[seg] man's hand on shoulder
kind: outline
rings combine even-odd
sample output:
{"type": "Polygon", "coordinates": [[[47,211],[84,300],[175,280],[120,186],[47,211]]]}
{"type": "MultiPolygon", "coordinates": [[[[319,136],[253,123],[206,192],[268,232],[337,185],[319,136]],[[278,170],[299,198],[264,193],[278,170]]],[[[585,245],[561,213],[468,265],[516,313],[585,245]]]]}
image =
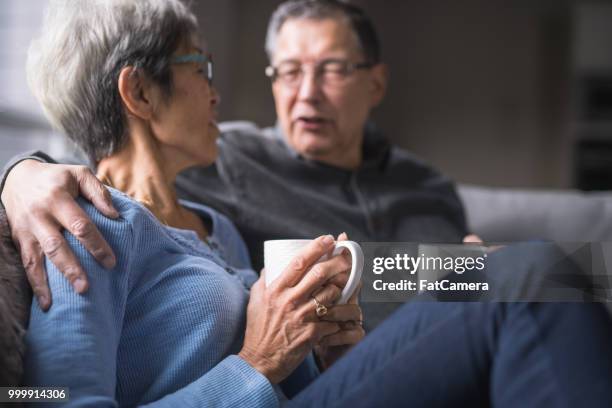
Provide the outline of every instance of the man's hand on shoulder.
{"type": "Polygon", "coordinates": [[[79,194],[93,203],[95,207],[107,217],[115,218],[119,215],[113,206],[110,193],[86,166],[63,165],[44,163],[34,160],[24,160],[13,167],[7,177],[1,198],[6,211],[13,239],[20,252],[29,282],[41,308],[46,311],[51,305],[51,296],[44,267],[43,252],[68,279],[78,293],[83,293],[88,289],[87,277],[77,259],[70,249],[62,234],[64,228],[76,237],[101,265],[108,269],[114,267],[116,261],[113,252],[96,227],[75,200],[79,194]]]}

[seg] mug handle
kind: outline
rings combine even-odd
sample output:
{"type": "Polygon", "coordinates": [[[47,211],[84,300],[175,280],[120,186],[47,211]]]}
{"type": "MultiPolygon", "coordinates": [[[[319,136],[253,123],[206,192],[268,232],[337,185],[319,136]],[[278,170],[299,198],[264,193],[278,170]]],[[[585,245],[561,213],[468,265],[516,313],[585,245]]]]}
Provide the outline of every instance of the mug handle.
{"type": "Polygon", "coordinates": [[[351,270],[349,278],[343,290],[342,291],[340,299],[335,304],[345,304],[356,290],[361,279],[364,262],[364,256],[361,247],[355,241],[337,241],[332,256],[335,256],[341,253],[343,248],[348,249],[351,254],[352,262],[351,270]]]}

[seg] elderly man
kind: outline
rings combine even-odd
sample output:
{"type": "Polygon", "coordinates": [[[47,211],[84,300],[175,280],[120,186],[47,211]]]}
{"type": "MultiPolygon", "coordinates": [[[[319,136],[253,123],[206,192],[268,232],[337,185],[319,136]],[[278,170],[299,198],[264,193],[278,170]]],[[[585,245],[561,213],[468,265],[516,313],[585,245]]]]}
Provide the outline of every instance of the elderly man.
{"type": "MultiPolygon", "coordinates": [[[[383,100],[387,83],[386,68],[381,59],[378,39],[372,23],[360,9],[339,1],[285,1],[271,16],[265,45],[271,62],[265,73],[270,77],[278,118],[278,126],[261,130],[249,123],[229,123],[222,127],[223,136],[219,143],[219,159],[214,167],[191,169],[179,177],[176,190],[180,196],[209,205],[229,215],[238,227],[249,247],[255,269],[262,266],[262,242],[267,239],[312,237],[325,233],[347,233],[352,240],[364,241],[460,242],[467,233],[462,206],[450,181],[410,154],[390,144],[368,120],[371,110],[383,100]]],[[[114,215],[107,193],[85,167],[47,165],[36,161],[23,161],[13,168],[8,177],[2,195],[15,239],[19,244],[30,282],[43,307],[50,306],[50,297],[41,265],[42,251],[63,271],[79,292],[87,289],[87,277],[67,246],[61,234],[62,226],[74,234],[104,266],[111,267],[115,261],[111,250],[73,199],[79,193],[90,199],[108,216],[114,215]]],[[[372,314],[373,307],[389,309],[381,304],[366,308],[366,323],[371,327],[384,312],[372,314]]],[[[52,161],[42,153],[33,157],[43,161],[52,161]]]]}

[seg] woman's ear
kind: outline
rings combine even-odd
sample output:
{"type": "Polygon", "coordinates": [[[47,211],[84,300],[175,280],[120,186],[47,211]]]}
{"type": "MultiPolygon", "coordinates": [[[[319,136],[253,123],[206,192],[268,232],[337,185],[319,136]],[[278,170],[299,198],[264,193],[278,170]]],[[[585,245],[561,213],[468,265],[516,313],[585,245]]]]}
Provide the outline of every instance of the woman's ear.
{"type": "Polygon", "coordinates": [[[130,66],[123,68],[120,72],[118,82],[118,89],[124,106],[126,107],[128,115],[132,115],[145,120],[150,120],[154,112],[153,93],[154,92],[152,83],[143,76],[141,71],[130,66]]]}

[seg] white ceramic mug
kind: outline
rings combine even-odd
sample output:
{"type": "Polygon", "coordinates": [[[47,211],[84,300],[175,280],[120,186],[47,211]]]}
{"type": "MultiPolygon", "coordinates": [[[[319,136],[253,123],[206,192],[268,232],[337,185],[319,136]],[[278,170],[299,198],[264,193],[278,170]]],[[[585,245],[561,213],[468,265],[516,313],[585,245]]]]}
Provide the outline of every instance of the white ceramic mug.
{"type": "MultiPolygon", "coordinates": [[[[264,242],[264,260],[266,287],[281,274],[287,267],[291,261],[311,240],[303,239],[288,239],[286,240],[270,240],[264,242]]],[[[340,254],[343,248],[348,249],[351,255],[352,261],[350,276],[343,290],[340,298],[335,304],[345,304],[357,288],[361,279],[362,272],[364,264],[364,257],[361,247],[355,241],[336,241],[334,250],[332,256],[340,254]]],[[[316,262],[324,261],[328,256],[324,256],[316,262]]]]}

